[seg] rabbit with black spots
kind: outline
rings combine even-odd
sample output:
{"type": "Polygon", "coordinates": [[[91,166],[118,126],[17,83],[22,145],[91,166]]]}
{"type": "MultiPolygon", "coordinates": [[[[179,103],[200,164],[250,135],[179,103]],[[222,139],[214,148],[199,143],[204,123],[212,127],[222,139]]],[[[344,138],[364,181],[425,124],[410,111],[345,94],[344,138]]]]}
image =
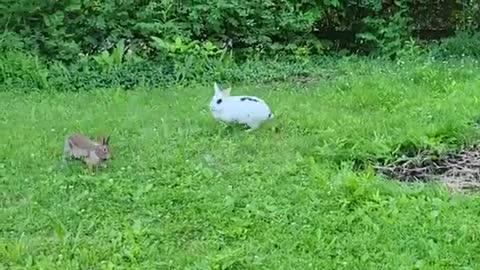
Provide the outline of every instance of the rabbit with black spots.
{"type": "Polygon", "coordinates": [[[274,117],[272,112],[264,100],[254,96],[231,96],[230,94],[231,88],[223,89],[220,88],[217,83],[214,83],[214,95],[211,100],[210,105],[210,109],[213,117],[217,120],[229,123],[239,123],[247,125],[250,131],[254,130],[260,127],[263,122],[274,117]]]}

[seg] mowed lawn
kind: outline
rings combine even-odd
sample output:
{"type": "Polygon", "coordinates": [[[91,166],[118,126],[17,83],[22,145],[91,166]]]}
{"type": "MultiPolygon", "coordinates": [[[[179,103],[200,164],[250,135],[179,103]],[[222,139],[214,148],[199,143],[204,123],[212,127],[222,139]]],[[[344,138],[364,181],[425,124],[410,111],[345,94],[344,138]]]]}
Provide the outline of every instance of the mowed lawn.
{"type": "Polygon", "coordinates": [[[477,138],[477,131],[472,123],[480,117],[480,84],[477,73],[467,67],[421,66],[415,70],[407,69],[385,70],[373,65],[352,67],[334,78],[309,84],[232,85],[232,94],[253,94],[267,100],[276,117],[255,132],[247,133],[240,127],[223,125],[213,120],[208,109],[214,86],[208,85],[191,87],[139,89],[132,91],[110,89],[76,93],[36,93],[28,94],[0,93],[0,176],[0,268],[8,269],[480,269],[480,197],[475,194],[450,193],[441,184],[407,184],[381,178],[370,170],[354,170],[353,160],[391,159],[400,146],[411,145],[441,149],[477,138]],[[101,132],[110,133],[113,156],[106,169],[95,175],[89,174],[81,162],[62,163],[63,140],[68,133],[77,131],[93,136],[101,132]]]}

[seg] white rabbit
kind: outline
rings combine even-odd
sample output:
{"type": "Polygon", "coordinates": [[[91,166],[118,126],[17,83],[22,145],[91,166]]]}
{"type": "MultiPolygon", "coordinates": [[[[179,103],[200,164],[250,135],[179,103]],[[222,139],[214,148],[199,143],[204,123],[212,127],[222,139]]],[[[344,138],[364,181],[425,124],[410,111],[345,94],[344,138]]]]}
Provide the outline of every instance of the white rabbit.
{"type": "Polygon", "coordinates": [[[230,96],[231,88],[223,89],[220,88],[217,83],[214,83],[214,95],[211,100],[210,105],[210,109],[213,116],[216,120],[232,123],[238,123],[245,124],[250,128],[249,131],[254,130],[260,127],[261,123],[274,117],[269,107],[264,100],[254,96],[230,96]]]}

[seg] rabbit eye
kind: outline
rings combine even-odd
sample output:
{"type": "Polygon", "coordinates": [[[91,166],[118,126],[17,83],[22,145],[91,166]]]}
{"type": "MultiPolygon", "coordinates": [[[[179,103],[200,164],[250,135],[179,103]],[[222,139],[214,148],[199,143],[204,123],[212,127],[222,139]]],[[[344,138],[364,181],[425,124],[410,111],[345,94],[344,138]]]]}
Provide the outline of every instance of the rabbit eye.
{"type": "Polygon", "coordinates": [[[218,104],[220,104],[222,101],[222,99],[219,99],[215,102],[218,104]]]}

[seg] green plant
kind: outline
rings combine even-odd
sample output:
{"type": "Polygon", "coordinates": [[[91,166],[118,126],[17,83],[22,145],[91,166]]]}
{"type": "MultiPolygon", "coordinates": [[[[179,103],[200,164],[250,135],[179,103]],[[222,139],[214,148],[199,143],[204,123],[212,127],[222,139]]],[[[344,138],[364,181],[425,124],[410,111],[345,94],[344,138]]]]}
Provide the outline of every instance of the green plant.
{"type": "Polygon", "coordinates": [[[476,58],[480,56],[480,53],[477,48],[479,48],[480,44],[480,33],[476,32],[466,31],[459,31],[455,36],[443,39],[437,44],[431,46],[433,56],[444,58],[455,57],[459,58],[464,57],[472,57],[476,58]]]}
{"type": "Polygon", "coordinates": [[[456,21],[460,22],[455,27],[457,31],[463,31],[465,32],[478,30],[480,25],[479,21],[480,17],[480,4],[478,1],[470,0],[465,0],[461,1],[457,1],[463,8],[454,14],[457,15],[456,21]]]}
{"type": "MultiPolygon", "coordinates": [[[[365,25],[365,29],[356,35],[360,40],[361,43],[366,43],[367,47],[373,47],[369,50],[377,51],[380,55],[384,55],[388,57],[391,57],[397,54],[404,47],[405,43],[411,35],[411,26],[412,20],[408,15],[408,7],[407,5],[409,1],[395,1],[394,13],[387,17],[365,17],[362,21],[365,25]]],[[[381,7],[376,8],[380,9],[381,7]]]]}
{"type": "Polygon", "coordinates": [[[7,91],[7,88],[18,87],[18,90],[32,91],[49,89],[49,84],[48,80],[49,72],[48,68],[42,60],[37,56],[17,51],[8,51],[0,55],[0,84],[3,91],[7,91]]]}
{"type": "Polygon", "coordinates": [[[178,36],[184,40],[204,42],[208,40],[218,47],[223,43],[229,43],[236,53],[266,53],[271,55],[292,53],[303,54],[324,54],[338,47],[354,50],[361,49],[368,51],[378,49],[390,54],[412,36],[408,26],[413,24],[422,30],[430,30],[434,28],[449,29],[475,29],[475,18],[479,17],[480,10],[476,1],[464,1],[460,4],[447,1],[422,0],[418,1],[346,1],[332,0],[300,1],[296,0],[266,1],[261,2],[250,0],[240,2],[232,0],[204,0],[188,3],[181,3],[172,0],[160,1],[143,1],[135,0],[117,1],[113,0],[99,1],[94,0],[76,1],[43,1],[38,3],[27,0],[13,1],[9,0],[0,2],[0,25],[5,26],[2,31],[17,33],[25,50],[38,52],[40,56],[53,60],[60,60],[69,64],[75,62],[80,54],[95,55],[111,50],[120,40],[125,40],[125,45],[141,57],[148,58],[156,52],[151,43],[151,35],[164,40],[173,40],[178,36]],[[340,42],[333,36],[328,35],[320,38],[319,34],[323,31],[361,33],[356,40],[345,39],[340,42]]]}
{"type": "Polygon", "coordinates": [[[26,47],[28,47],[25,43],[26,39],[24,39],[20,34],[9,31],[4,31],[4,32],[0,34],[0,52],[5,53],[9,52],[10,51],[19,51],[26,50],[26,47]]]}
{"type": "Polygon", "coordinates": [[[116,45],[113,49],[111,53],[107,50],[103,51],[98,55],[93,56],[93,58],[100,67],[103,72],[109,72],[120,67],[119,66],[132,64],[136,62],[142,61],[142,59],[134,54],[131,50],[125,47],[124,41],[122,38],[116,45]]]}
{"type": "Polygon", "coordinates": [[[164,59],[167,61],[172,61],[177,82],[196,78],[196,76],[203,74],[205,69],[210,67],[217,68],[222,62],[224,56],[227,51],[226,48],[219,48],[209,41],[201,43],[201,42],[195,40],[191,41],[183,39],[180,37],[176,37],[174,41],[172,42],[152,36],[153,45],[159,52],[160,59],[164,59]]]}

